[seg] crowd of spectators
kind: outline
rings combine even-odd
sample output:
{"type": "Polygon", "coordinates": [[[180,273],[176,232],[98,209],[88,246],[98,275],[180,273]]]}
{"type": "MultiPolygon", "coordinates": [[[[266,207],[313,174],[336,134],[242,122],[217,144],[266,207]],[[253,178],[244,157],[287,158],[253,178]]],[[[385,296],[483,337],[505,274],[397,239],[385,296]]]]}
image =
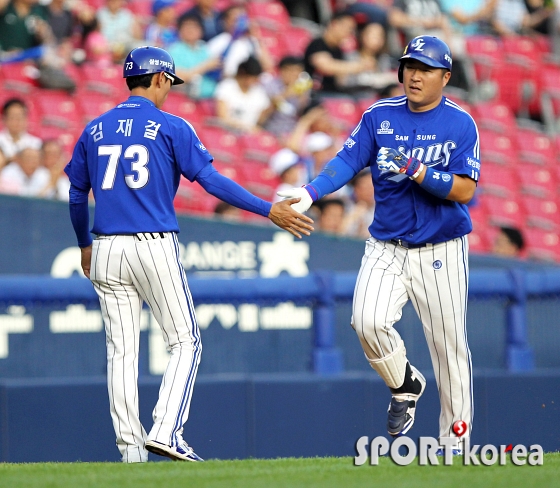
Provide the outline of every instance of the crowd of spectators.
{"type": "MultiPolygon", "coordinates": [[[[101,68],[120,65],[131,48],[147,44],[168,49],[175,61],[177,73],[187,82],[175,90],[196,103],[210,100],[212,123],[239,135],[267,132],[277,139],[280,150],[271,155],[268,167],[276,176],[279,187],[299,185],[314,177],[337,151],[351,126],[328,111],[328,99],[346,97],[354,103],[369,102],[403,93],[397,79],[398,58],[409,39],[419,34],[437,34],[449,43],[454,54],[454,67],[451,85],[467,93],[472,89],[470,76],[463,63],[466,39],[473,34],[491,34],[502,37],[536,33],[551,35],[557,32],[556,17],[557,7],[552,0],[363,0],[316,0],[305,8],[297,2],[284,1],[284,8],[311,16],[302,25],[310,27],[307,41],[297,49],[290,48],[279,57],[272,49],[265,31],[275,30],[280,34],[281,26],[272,27],[251,17],[250,4],[260,0],[57,0],[0,0],[0,62],[28,53],[34,65],[39,86],[73,93],[80,82],[71,76],[71,67],[86,64],[101,68]]],[[[2,131],[0,135],[0,192],[67,200],[68,184],[62,169],[69,157],[68,150],[56,138],[42,141],[28,132],[27,109],[24,96],[6,101],[2,109],[2,131]]],[[[319,230],[334,234],[365,238],[374,212],[374,197],[370,178],[365,171],[359,174],[348,186],[313,208],[319,230]]],[[[218,206],[216,214],[241,219],[243,214],[218,206]]],[[[208,148],[212,153],[212,141],[206,141],[208,148]]]]}

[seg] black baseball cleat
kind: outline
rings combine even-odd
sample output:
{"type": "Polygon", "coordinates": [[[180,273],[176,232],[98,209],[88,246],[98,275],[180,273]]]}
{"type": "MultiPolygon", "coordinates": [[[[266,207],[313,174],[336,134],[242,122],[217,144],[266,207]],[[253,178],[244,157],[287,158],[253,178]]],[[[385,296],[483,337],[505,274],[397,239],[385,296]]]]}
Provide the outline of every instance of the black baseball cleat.
{"type": "Polygon", "coordinates": [[[388,410],[388,415],[387,428],[390,435],[395,437],[406,434],[412,427],[414,423],[416,406],[417,401],[423,393],[426,385],[426,381],[422,374],[413,366],[407,363],[405,375],[405,380],[402,386],[396,389],[390,388],[392,394],[392,398],[388,410]]]}

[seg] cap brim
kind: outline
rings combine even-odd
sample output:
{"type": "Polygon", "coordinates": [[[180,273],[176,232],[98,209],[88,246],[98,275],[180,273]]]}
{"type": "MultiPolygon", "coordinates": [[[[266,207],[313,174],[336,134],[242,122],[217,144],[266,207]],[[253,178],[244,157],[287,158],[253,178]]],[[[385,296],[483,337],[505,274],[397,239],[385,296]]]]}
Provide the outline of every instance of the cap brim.
{"type": "Polygon", "coordinates": [[[415,53],[408,53],[399,58],[399,62],[403,62],[407,60],[416,60],[426,65],[434,68],[449,69],[449,67],[445,66],[429,57],[421,54],[415,53]]]}
{"type": "Polygon", "coordinates": [[[173,85],[178,85],[186,83],[182,79],[175,75],[170,75],[173,76],[174,80],[172,84],[173,85]]]}

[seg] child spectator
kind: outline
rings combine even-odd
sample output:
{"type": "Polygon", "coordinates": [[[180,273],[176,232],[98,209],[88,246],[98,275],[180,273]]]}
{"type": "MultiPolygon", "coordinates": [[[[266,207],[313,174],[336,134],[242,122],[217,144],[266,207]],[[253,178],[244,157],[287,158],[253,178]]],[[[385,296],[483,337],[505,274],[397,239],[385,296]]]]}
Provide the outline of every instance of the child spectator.
{"type": "Polygon", "coordinates": [[[155,0],[152,5],[152,12],[154,19],[146,29],[144,37],[146,41],[149,45],[165,48],[177,40],[177,30],[175,27],[175,14],[174,7],[177,0],[155,0]]]}
{"type": "Polygon", "coordinates": [[[265,129],[279,137],[286,137],[296,126],[299,116],[304,108],[309,104],[311,81],[308,73],[304,71],[303,59],[292,56],[286,56],[279,61],[278,68],[278,76],[272,78],[264,83],[265,89],[275,108],[272,114],[266,123],[265,129]]]}
{"type": "Polygon", "coordinates": [[[512,258],[519,257],[525,246],[524,238],[520,230],[516,228],[503,226],[505,227],[500,227],[500,231],[494,242],[493,249],[493,253],[500,256],[512,258]]]}
{"type": "Polygon", "coordinates": [[[345,204],[343,200],[338,198],[324,198],[313,204],[320,212],[316,221],[317,223],[316,227],[319,232],[337,235],[342,235],[344,231],[345,204]]]}
{"type": "Polygon", "coordinates": [[[277,195],[277,192],[301,186],[307,181],[305,178],[305,173],[302,161],[298,154],[287,148],[283,148],[272,155],[269,164],[271,169],[279,178],[281,182],[275,191],[272,202],[274,203],[283,199],[277,195]]]}
{"type": "Polygon", "coordinates": [[[253,132],[258,131],[271,112],[272,105],[264,89],[259,82],[259,77],[263,71],[258,59],[251,57],[239,65],[236,78],[226,78],[219,83],[216,90],[216,107],[217,115],[223,124],[232,129],[244,132],[253,132]]]}
{"type": "Polygon", "coordinates": [[[168,50],[170,55],[174,58],[177,75],[185,81],[187,93],[191,98],[200,99],[213,98],[217,83],[214,77],[209,76],[206,74],[219,66],[220,62],[218,58],[212,58],[208,49],[206,42],[201,39],[202,33],[202,28],[198,19],[193,16],[183,16],[179,22],[179,41],[171,45],[168,50]]]}

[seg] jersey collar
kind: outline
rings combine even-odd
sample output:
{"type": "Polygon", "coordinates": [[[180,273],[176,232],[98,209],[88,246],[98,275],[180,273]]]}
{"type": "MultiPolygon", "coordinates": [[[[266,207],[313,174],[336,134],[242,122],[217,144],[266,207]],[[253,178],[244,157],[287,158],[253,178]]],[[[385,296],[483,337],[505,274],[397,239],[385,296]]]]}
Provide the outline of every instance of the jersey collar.
{"type": "Polygon", "coordinates": [[[143,102],[154,107],[155,107],[155,104],[150,100],[144,97],[136,95],[130,95],[127,101],[130,101],[138,103],[143,102]]]}

